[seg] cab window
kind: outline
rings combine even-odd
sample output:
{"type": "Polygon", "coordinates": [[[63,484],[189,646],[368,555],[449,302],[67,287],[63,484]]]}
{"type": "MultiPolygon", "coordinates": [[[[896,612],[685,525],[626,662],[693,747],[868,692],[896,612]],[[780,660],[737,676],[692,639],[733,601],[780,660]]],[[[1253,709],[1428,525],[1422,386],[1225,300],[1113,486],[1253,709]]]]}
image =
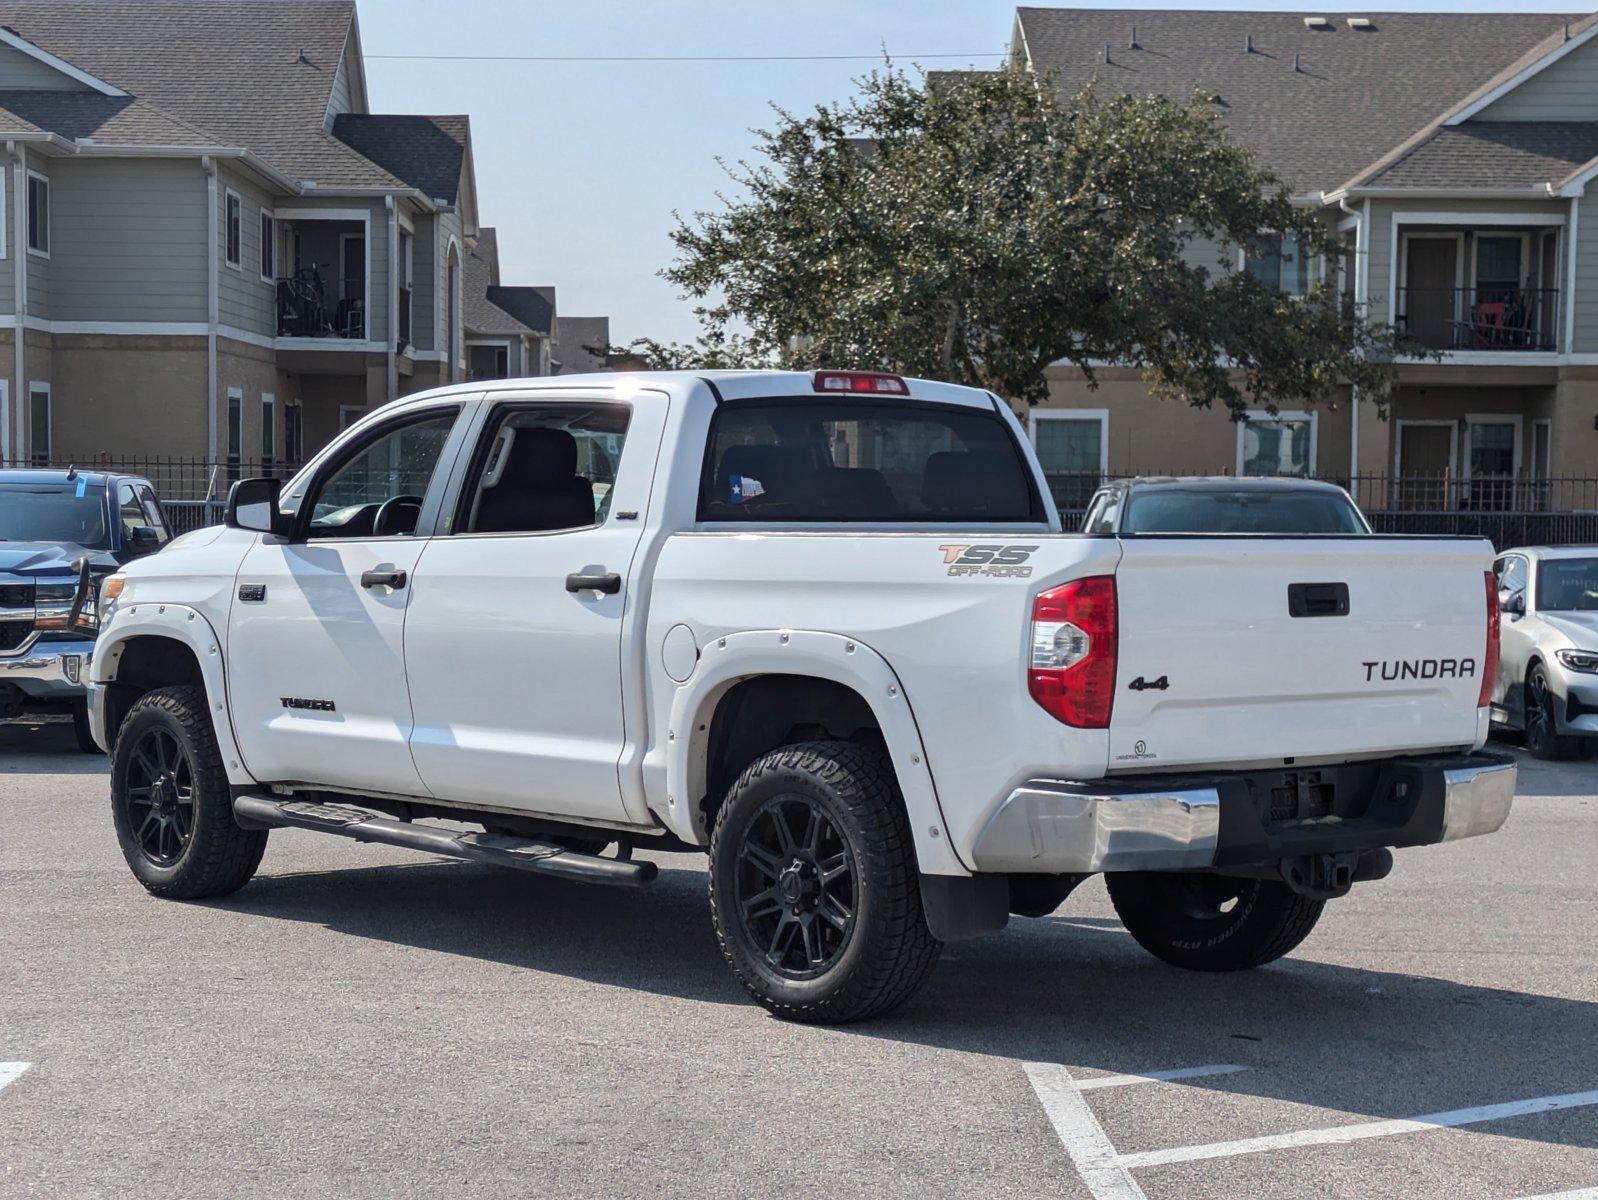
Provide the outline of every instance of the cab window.
{"type": "Polygon", "coordinates": [[[629,407],[604,402],[505,406],[490,420],[467,486],[463,490],[456,532],[483,534],[535,533],[565,531],[594,527],[605,522],[630,419],[629,407]]]}
{"type": "Polygon", "coordinates": [[[355,446],[331,472],[317,482],[308,500],[308,537],[314,540],[412,535],[415,531],[424,499],[460,410],[453,408],[445,412],[432,411],[400,424],[386,426],[355,446]]]}
{"type": "Polygon", "coordinates": [[[1511,555],[1500,559],[1497,564],[1498,586],[1501,594],[1524,592],[1529,578],[1527,562],[1521,556],[1511,555]]]}
{"type": "Polygon", "coordinates": [[[149,487],[138,488],[129,482],[118,485],[117,496],[123,544],[129,548],[154,549],[164,545],[170,535],[149,487]]]}

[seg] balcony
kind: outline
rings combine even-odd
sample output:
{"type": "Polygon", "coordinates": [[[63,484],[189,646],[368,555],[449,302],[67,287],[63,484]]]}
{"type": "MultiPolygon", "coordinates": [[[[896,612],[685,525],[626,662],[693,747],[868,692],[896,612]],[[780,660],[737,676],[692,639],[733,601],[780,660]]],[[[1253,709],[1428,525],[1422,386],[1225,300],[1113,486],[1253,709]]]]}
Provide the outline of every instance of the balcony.
{"type": "Polygon", "coordinates": [[[1526,288],[1515,285],[1485,285],[1469,288],[1407,288],[1400,291],[1398,325],[1401,331],[1426,349],[1448,351],[1528,352],[1555,352],[1559,343],[1561,299],[1558,289],[1526,288]]]}
{"type": "Polygon", "coordinates": [[[303,219],[277,221],[279,273],[276,278],[277,337],[299,339],[365,341],[370,337],[368,327],[369,295],[371,285],[365,223],[356,221],[303,219]]]}
{"type": "Polygon", "coordinates": [[[1399,273],[1393,313],[1399,330],[1428,350],[1468,354],[1525,354],[1558,352],[1561,343],[1565,234],[1559,226],[1528,224],[1403,225],[1400,232],[1399,273]]]}

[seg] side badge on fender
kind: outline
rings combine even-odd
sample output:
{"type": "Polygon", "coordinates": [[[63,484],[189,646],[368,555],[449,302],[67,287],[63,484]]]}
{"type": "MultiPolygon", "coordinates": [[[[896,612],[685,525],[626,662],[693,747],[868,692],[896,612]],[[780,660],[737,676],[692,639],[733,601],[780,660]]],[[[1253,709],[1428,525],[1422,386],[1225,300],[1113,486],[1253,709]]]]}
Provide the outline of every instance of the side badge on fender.
{"type": "Polygon", "coordinates": [[[1138,691],[1151,690],[1167,691],[1170,685],[1167,676],[1163,675],[1151,682],[1140,676],[1135,679],[1128,685],[1130,690],[1138,691]]]}

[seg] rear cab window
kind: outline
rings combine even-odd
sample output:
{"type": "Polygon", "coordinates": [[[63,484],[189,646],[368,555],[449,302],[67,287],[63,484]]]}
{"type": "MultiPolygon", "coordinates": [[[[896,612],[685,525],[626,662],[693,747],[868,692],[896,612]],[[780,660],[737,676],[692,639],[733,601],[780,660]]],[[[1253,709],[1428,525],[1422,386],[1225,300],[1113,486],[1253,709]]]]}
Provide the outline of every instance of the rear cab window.
{"type": "Polygon", "coordinates": [[[917,401],[864,401],[803,398],[730,401],[718,407],[710,430],[697,510],[701,521],[785,524],[960,522],[989,523],[1044,523],[1048,518],[1031,471],[1010,427],[991,409],[917,401]]]}

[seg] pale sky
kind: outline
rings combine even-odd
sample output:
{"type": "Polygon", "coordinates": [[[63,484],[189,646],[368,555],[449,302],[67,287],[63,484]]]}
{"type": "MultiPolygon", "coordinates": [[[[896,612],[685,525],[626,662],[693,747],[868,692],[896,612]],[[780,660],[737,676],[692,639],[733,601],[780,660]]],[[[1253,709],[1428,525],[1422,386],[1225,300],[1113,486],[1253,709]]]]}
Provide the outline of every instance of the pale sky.
{"type": "MultiPolygon", "coordinates": [[[[359,0],[373,111],[471,115],[482,223],[498,227],[504,283],[557,286],[559,311],[571,316],[610,315],[613,339],[691,340],[698,330],[689,306],[655,273],[672,260],[671,212],[709,208],[726,179],[714,160],[744,157],[754,144],[748,130],[769,124],[771,102],[797,111],[850,95],[852,78],[871,69],[868,61],[571,62],[396,61],[386,54],[569,56],[723,55],[890,55],[907,63],[924,54],[927,67],[991,66],[1001,60],[1016,5],[995,0],[811,0],[785,5],[714,0],[602,0],[560,4],[511,0],[451,0],[441,21],[439,0],[359,0]]],[[[1517,11],[1511,0],[1397,3],[1386,0],[1375,11],[1517,11]]],[[[1300,3],[1166,3],[1079,6],[1310,11],[1300,3]]],[[[1596,4],[1535,0],[1534,11],[1581,12],[1596,4]]],[[[1311,7],[1319,13],[1372,10],[1326,0],[1311,7]]]]}

